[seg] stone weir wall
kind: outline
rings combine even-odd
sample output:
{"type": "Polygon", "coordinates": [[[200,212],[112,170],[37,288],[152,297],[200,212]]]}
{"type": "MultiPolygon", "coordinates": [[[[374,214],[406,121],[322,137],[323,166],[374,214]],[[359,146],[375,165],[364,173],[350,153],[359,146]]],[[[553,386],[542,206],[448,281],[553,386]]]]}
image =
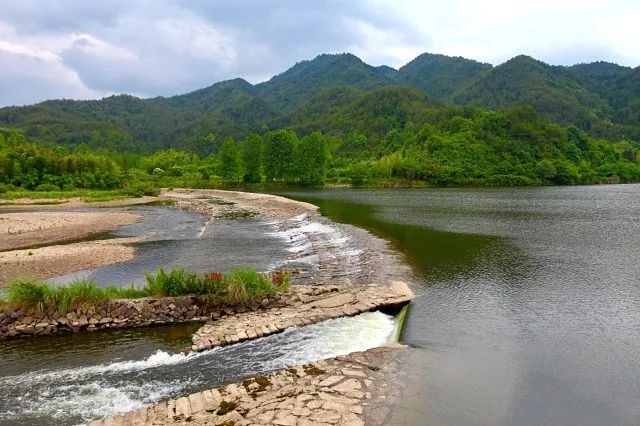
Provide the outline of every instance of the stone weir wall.
{"type": "Polygon", "coordinates": [[[0,338],[9,338],[58,334],[74,332],[91,331],[112,328],[137,327],[191,321],[202,321],[209,318],[212,308],[202,303],[194,296],[133,299],[114,300],[95,306],[81,306],[72,311],[64,313],[52,310],[40,312],[35,309],[23,309],[13,310],[6,308],[0,308],[0,338]]]}
{"type": "Polygon", "coordinates": [[[64,313],[49,310],[40,312],[35,309],[12,309],[0,307],[0,339],[90,331],[113,328],[136,327],[195,321],[209,321],[193,338],[193,350],[200,350],[279,332],[290,326],[303,325],[338,316],[353,315],[364,311],[380,309],[396,309],[410,302],[412,295],[406,284],[397,282],[387,286],[292,286],[287,293],[272,295],[248,306],[222,306],[206,302],[195,296],[131,299],[124,299],[105,302],[97,306],[81,306],[70,312],[64,313]]]}
{"type": "Polygon", "coordinates": [[[406,347],[396,345],[372,349],[272,373],[216,388],[165,401],[118,416],[92,422],[89,426],[124,425],[157,425],[174,424],[207,425],[348,425],[353,426],[389,424],[392,409],[402,396],[406,373],[400,368],[406,347]]]}

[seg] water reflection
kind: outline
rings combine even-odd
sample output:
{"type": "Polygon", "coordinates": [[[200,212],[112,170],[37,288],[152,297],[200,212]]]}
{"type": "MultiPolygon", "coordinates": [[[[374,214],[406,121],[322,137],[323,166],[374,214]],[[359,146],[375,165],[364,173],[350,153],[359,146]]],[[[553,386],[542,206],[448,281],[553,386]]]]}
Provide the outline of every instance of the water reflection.
{"type": "Polygon", "coordinates": [[[390,241],[407,256],[408,261],[414,265],[416,271],[421,274],[423,279],[433,283],[474,276],[480,273],[479,269],[492,269],[505,280],[512,280],[524,274],[527,267],[527,258],[506,239],[495,236],[444,231],[428,227],[385,220],[386,216],[381,219],[382,206],[364,204],[327,197],[309,197],[309,194],[287,193],[288,196],[318,205],[322,213],[336,221],[353,224],[372,231],[390,241]]]}

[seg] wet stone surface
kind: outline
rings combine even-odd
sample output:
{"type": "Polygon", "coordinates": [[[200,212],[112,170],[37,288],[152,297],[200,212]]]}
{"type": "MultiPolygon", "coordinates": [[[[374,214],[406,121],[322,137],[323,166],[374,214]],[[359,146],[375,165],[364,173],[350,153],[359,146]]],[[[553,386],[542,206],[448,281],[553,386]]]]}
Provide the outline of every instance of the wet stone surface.
{"type": "Polygon", "coordinates": [[[93,422],[90,425],[184,424],[201,425],[360,425],[386,425],[392,406],[400,400],[404,373],[400,367],[405,352],[411,350],[401,345],[391,345],[300,366],[244,380],[240,382],[166,401],[119,416],[93,422]]]}

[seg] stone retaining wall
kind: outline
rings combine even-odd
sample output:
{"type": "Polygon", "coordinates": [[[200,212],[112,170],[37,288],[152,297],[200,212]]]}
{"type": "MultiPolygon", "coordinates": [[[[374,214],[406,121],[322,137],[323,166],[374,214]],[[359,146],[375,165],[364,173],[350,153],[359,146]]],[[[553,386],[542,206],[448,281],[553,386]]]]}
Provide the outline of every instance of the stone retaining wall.
{"type": "Polygon", "coordinates": [[[81,306],[71,312],[63,313],[52,311],[39,312],[35,309],[26,309],[12,310],[0,308],[0,338],[8,338],[57,334],[73,332],[90,331],[113,328],[133,327],[201,320],[209,318],[211,307],[205,306],[192,296],[177,297],[115,300],[103,303],[97,306],[81,306]]]}
{"type": "Polygon", "coordinates": [[[90,426],[151,424],[155,425],[174,424],[207,425],[350,425],[354,426],[387,424],[391,406],[400,399],[404,372],[400,369],[401,359],[399,351],[404,351],[406,347],[394,345],[369,350],[314,363],[296,367],[213,389],[166,401],[118,416],[90,423],[90,426]]]}

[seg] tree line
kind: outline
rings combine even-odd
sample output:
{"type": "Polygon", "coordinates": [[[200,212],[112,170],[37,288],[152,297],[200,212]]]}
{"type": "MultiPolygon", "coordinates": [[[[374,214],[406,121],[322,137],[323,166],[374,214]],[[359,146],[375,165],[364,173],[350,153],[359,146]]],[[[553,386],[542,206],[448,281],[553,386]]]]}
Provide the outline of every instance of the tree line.
{"type": "Polygon", "coordinates": [[[4,188],[13,187],[31,190],[67,190],[83,188],[90,189],[114,189],[121,183],[121,169],[115,161],[88,150],[71,153],[65,148],[59,147],[43,147],[27,141],[23,134],[13,131],[6,135],[0,131],[0,184],[4,188]]]}

